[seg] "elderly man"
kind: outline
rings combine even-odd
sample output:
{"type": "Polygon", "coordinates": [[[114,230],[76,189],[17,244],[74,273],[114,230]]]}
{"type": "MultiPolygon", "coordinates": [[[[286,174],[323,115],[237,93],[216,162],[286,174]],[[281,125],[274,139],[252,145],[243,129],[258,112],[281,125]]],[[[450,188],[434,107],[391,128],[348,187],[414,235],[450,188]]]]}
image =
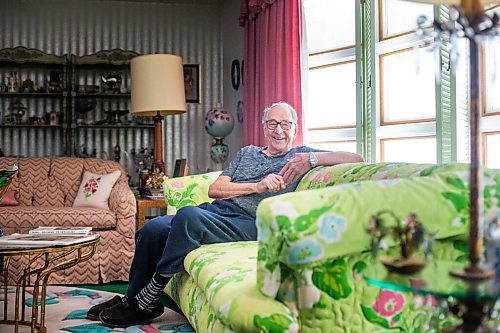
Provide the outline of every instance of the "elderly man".
{"type": "Polygon", "coordinates": [[[136,250],[130,273],[130,282],[127,295],[122,298],[118,296],[90,309],[87,315],[89,319],[98,320],[109,327],[125,327],[150,321],[163,313],[164,308],[160,301],[160,295],[172,275],[183,270],[183,260],[189,252],[204,244],[227,242],[256,240],[257,234],[255,220],[256,208],[260,201],[271,196],[294,191],[303,175],[313,167],[320,165],[332,165],[349,162],[359,162],[363,159],[358,155],[346,152],[326,152],[303,146],[293,147],[293,142],[297,132],[297,113],[288,103],[279,102],[265,109],[262,122],[267,143],[266,147],[247,146],[241,149],[236,157],[209,188],[209,196],[217,200],[211,203],[181,208],[175,216],[162,216],[149,221],[136,235],[136,250]]]}

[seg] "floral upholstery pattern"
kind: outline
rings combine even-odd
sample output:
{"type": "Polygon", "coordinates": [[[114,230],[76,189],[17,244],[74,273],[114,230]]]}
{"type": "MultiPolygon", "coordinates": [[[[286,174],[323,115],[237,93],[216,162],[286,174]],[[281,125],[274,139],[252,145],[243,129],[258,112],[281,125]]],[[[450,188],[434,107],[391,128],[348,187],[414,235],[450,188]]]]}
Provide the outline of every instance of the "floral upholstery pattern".
{"type": "Polygon", "coordinates": [[[176,213],[178,209],[187,206],[200,204],[204,202],[209,202],[214,201],[208,195],[208,186],[219,176],[221,172],[212,172],[207,174],[189,176],[167,179],[163,182],[163,187],[165,195],[165,199],[167,204],[167,214],[172,215],[176,213]]]}
{"type": "Polygon", "coordinates": [[[269,298],[259,292],[256,285],[257,242],[238,242],[232,243],[205,245],[191,252],[186,258],[184,263],[187,273],[180,273],[167,288],[167,291],[180,306],[197,332],[298,332],[299,327],[297,319],[287,307],[282,303],[269,298]],[[191,286],[186,288],[187,283],[191,286]]]}
{"type": "MultiPolygon", "coordinates": [[[[434,245],[432,257],[463,262],[467,260],[467,245],[465,234],[468,227],[468,166],[459,164],[435,165],[396,163],[363,164],[356,163],[314,169],[304,176],[295,192],[266,199],[259,206],[257,212],[258,242],[206,245],[190,253],[184,263],[186,272],[175,275],[166,290],[178,304],[197,332],[295,332],[297,328],[301,332],[383,332],[396,329],[402,332],[435,332],[453,323],[453,319],[442,319],[435,299],[404,292],[385,290],[367,284],[362,278],[362,272],[372,261],[369,249],[369,235],[364,231],[370,216],[384,209],[389,209],[402,218],[412,211],[432,231],[437,231],[437,240],[434,245]],[[261,307],[266,309],[267,326],[258,326],[261,307]],[[245,301],[252,305],[242,307],[245,301]],[[274,308],[264,308],[264,303],[274,308]]],[[[484,195],[485,225],[500,214],[500,172],[496,170],[484,170],[484,195]]],[[[391,246],[388,252],[394,254],[397,248],[391,246]]]]}
{"type": "MultiPolygon", "coordinates": [[[[382,210],[389,210],[402,218],[413,211],[428,230],[437,232],[439,250],[433,254],[438,258],[465,260],[463,240],[468,228],[468,174],[465,166],[412,166],[404,165],[402,170],[392,164],[387,173],[387,165],[360,166],[367,172],[381,180],[365,181],[366,177],[357,167],[342,166],[342,172],[337,174],[335,170],[313,170],[314,175],[308,174],[303,185],[319,187],[315,190],[301,191],[267,199],[260,204],[257,213],[259,248],[257,270],[257,283],[261,291],[272,298],[277,298],[296,311],[301,323],[301,332],[328,331],[333,322],[343,321],[344,329],[367,332],[396,327],[405,332],[426,332],[447,325],[450,321],[437,321],[432,328],[425,324],[430,322],[432,311],[416,308],[412,295],[369,287],[365,282],[356,280],[369,262],[369,235],[364,230],[371,216],[382,210]],[[314,179],[325,178],[340,185],[322,188],[314,179]],[[358,329],[353,329],[351,318],[363,318],[358,329]],[[346,179],[353,179],[352,184],[341,183],[346,179]],[[341,312],[336,312],[336,304],[342,308],[341,312]],[[367,290],[372,290],[376,293],[369,296],[367,290]]],[[[484,173],[485,223],[489,223],[500,213],[500,171],[487,169],[484,173]]],[[[429,306],[433,302],[423,302],[429,306]]]]}

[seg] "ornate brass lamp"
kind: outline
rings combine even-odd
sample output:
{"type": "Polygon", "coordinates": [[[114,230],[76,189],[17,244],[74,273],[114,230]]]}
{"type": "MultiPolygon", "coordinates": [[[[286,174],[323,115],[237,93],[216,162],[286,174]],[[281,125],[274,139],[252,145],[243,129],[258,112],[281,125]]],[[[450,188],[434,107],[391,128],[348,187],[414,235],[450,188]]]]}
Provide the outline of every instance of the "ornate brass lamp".
{"type": "Polygon", "coordinates": [[[463,270],[450,272],[451,275],[467,280],[484,280],[493,277],[493,271],[480,267],[483,245],[483,223],[481,213],[481,184],[480,163],[481,146],[480,120],[481,105],[479,60],[480,56],[480,37],[485,36],[499,36],[498,26],[499,18],[496,14],[489,16],[485,13],[484,6],[490,4],[500,4],[500,0],[407,0],[409,1],[440,5],[450,5],[450,21],[445,23],[434,22],[434,29],[437,36],[442,35],[465,37],[469,42],[469,77],[470,99],[470,152],[471,156],[470,171],[470,206],[469,249],[469,266],[463,270]]]}
{"type": "Polygon", "coordinates": [[[155,54],[151,55],[145,55],[136,57],[131,60],[131,82],[132,86],[131,95],[131,112],[136,116],[153,116],[155,125],[154,158],[154,162],[152,168],[152,172],[165,173],[165,166],[163,161],[162,122],[163,116],[185,113],[186,109],[183,70],[182,60],[179,56],[168,54],[155,54]]]}

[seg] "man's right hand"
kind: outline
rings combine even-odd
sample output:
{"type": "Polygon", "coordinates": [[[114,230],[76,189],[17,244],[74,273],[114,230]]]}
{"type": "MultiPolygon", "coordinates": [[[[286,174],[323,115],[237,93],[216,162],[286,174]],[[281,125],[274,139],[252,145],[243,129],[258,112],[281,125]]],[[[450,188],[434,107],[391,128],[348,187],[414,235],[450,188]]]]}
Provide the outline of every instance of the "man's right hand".
{"type": "Polygon", "coordinates": [[[271,192],[276,192],[286,187],[282,176],[275,174],[269,174],[264,178],[256,184],[256,193],[271,192]]]}

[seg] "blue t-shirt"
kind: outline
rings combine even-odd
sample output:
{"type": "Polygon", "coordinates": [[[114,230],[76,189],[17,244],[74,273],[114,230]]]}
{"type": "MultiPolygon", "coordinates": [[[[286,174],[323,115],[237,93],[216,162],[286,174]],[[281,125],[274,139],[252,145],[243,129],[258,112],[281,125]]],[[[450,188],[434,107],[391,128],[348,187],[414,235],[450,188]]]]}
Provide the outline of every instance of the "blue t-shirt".
{"type": "MultiPolygon", "coordinates": [[[[290,151],[282,155],[276,156],[267,156],[264,152],[264,148],[251,145],[241,148],[236,157],[222,173],[221,175],[230,177],[232,182],[241,183],[257,183],[271,173],[278,174],[285,165],[288,160],[297,153],[320,152],[324,151],[304,146],[293,147],[290,151]]],[[[300,178],[283,189],[277,192],[272,192],[254,193],[247,195],[231,198],[225,200],[232,201],[255,218],[257,205],[264,199],[273,196],[294,191],[300,182],[300,178]]]]}

